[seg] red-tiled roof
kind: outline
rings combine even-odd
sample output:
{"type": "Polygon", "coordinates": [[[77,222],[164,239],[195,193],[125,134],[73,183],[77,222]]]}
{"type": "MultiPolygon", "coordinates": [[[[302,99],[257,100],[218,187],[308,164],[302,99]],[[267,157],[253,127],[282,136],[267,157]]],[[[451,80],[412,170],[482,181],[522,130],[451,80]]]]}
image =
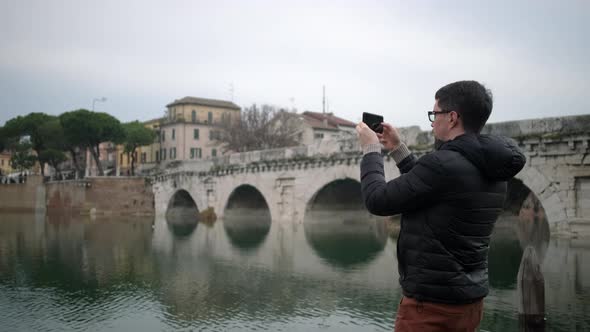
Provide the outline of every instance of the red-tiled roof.
{"type": "Polygon", "coordinates": [[[167,105],[167,107],[176,106],[174,105],[191,104],[198,105],[215,107],[231,109],[240,110],[240,107],[232,102],[228,101],[202,98],[192,97],[189,96],[175,101],[167,105]]]}
{"type": "Polygon", "coordinates": [[[352,122],[333,115],[333,113],[323,113],[306,111],[302,113],[305,122],[311,126],[312,128],[336,130],[340,127],[354,127],[357,125],[352,122]]]}

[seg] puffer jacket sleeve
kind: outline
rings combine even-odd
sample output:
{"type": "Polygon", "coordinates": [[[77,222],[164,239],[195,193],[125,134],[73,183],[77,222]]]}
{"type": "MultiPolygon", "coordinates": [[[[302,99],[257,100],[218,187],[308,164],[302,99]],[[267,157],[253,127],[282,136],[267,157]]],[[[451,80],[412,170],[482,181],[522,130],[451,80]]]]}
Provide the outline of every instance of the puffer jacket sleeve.
{"type": "Polygon", "coordinates": [[[433,197],[433,194],[438,191],[444,184],[446,178],[444,174],[439,160],[434,153],[428,154],[417,160],[411,169],[407,172],[388,182],[385,181],[383,159],[379,153],[368,153],[363,158],[361,162],[361,185],[362,195],[365,205],[369,212],[376,215],[385,216],[411,211],[421,206],[433,197]]]}
{"type": "Polygon", "coordinates": [[[397,166],[400,172],[400,174],[403,174],[408,172],[416,165],[418,158],[412,153],[407,157],[402,160],[397,166]]]}

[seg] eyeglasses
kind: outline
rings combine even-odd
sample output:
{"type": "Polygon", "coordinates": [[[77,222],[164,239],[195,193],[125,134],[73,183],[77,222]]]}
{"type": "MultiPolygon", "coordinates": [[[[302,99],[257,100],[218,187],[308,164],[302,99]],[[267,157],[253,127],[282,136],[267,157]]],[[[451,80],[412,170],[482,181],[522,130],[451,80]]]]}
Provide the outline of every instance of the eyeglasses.
{"type": "Polygon", "coordinates": [[[446,111],[442,111],[436,112],[432,111],[428,111],[428,118],[430,122],[434,122],[436,117],[436,114],[443,114],[453,112],[448,110],[446,111]]]}

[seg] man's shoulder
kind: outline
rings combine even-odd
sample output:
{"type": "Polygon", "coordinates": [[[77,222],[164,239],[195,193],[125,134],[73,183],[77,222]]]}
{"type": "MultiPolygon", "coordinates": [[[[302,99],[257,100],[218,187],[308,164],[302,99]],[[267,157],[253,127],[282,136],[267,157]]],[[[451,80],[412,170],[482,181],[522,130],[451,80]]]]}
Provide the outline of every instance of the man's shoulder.
{"type": "Polygon", "coordinates": [[[427,156],[429,156],[434,160],[436,160],[440,162],[446,162],[458,159],[465,160],[465,156],[463,156],[459,151],[440,149],[442,150],[436,150],[423,156],[421,159],[427,156]]]}
{"type": "Polygon", "coordinates": [[[418,161],[422,163],[431,163],[444,164],[452,160],[459,158],[463,158],[459,152],[448,150],[435,150],[421,157],[418,161]]]}

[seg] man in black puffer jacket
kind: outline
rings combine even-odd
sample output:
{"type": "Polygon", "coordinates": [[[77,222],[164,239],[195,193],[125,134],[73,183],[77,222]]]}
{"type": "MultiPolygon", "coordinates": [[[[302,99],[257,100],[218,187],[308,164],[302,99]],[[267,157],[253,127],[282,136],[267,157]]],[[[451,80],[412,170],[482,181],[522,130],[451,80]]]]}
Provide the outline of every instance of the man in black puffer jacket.
{"type": "Polygon", "coordinates": [[[401,141],[396,129],[383,122],[383,134],[376,134],[364,122],[357,125],[357,131],[364,154],[361,166],[361,188],[366,207],[372,214],[386,216],[402,213],[401,228],[397,243],[397,255],[403,296],[398,309],[395,326],[395,331],[474,331],[479,325],[483,312],[483,299],[488,293],[488,264],[487,260],[490,238],[496,220],[500,214],[506,197],[507,181],[524,167],[525,157],[509,139],[500,137],[479,134],[492,110],[492,93],[476,81],[461,81],[447,85],[436,92],[434,110],[428,113],[436,140],[434,152],[417,159],[401,141]],[[399,178],[385,182],[381,146],[390,151],[401,173],[399,178]]]}

